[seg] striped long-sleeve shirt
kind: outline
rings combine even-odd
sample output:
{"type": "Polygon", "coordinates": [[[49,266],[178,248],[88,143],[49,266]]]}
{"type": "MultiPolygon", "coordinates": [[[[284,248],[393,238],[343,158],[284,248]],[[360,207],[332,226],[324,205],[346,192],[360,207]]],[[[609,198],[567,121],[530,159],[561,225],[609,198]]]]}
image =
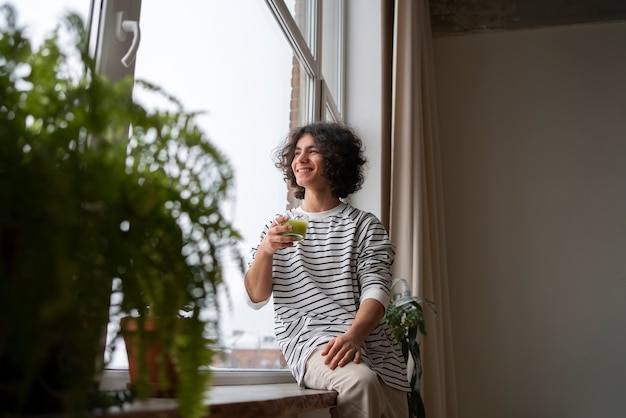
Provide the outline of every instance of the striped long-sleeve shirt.
{"type": "MultiPolygon", "coordinates": [[[[395,248],[381,222],[372,214],[342,203],[334,209],[318,213],[307,213],[309,220],[305,239],[292,247],[278,250],[273,257],[273,275],[272,280],[276,338],[290,369],[298,383],[302,385],[306,361],[315,349],[347,331],[354,319],[361,302],[370,298],[378,300],[386,307],[390,298],[391,268],[395,253],[395,248]]],[[[365,341],[362,350],[362,361],[369,365],[387,384],[401,390],[409,390],[405,362],[400,348],[383,318],[365,341]]],[[[268,300],[253,304],[248,297],[248,304],[255,309],[262,308],[268,300]]],[[[261,240],[269,229],[269,223],[262,232],[261,240]]],[[[258,246],[251,251],[255,257],[258,246]]],[[[303,212],[298,208],[293,212],[303,212]]]]}

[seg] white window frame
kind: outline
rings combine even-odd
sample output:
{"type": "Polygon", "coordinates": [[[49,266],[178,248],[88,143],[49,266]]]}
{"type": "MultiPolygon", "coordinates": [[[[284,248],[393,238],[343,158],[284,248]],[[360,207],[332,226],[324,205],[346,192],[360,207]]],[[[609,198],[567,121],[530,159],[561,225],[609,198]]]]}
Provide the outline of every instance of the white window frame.
{"type": "MultiPolygon", "coordinates": [[[[310,107],[306,116],[307,121],[322,120],[331,120],[350,123],[360,127],[359,132],[363,138],[367,148],[379,146],[381,120],[380,103],[382,90],[372,87],[380,84],[381,54],[380,49],[381,33],[377,33],[375,29],[380,28],[381,14],[381,2],[377,0],[342,0],[341,19],[346,35],[340,37],[337,61],[340,65],[339,74],[344,74],[337,79],[340,84],[339,97],[334,98],[324,80],[321,68],[321,32],[322,0],[313,0],[313,8],[319,17],[316,21],[315,51],[311,51],[283,0],[265,0],[292,48],[300,64],[312,81],[312,91],[310,107]]],[[[295,382],[289,370],[270,370],[228,369],[213,371],[213,385],[285,383],[295,382]]],[[[373,194],[367,193],[370,197],[362,201],[365,209],[380,215],[380,178],[373,172],[370,178],[375,184],[367,189],[379,192],[373,194]]],[[[114,380],[123,378],[125,371],[108,370],[104,373],[114,380]]],[[[115,2],[127,3],[127,0],[100,0],[100,3],[115,2]]],[[[97,51],[96,60],[103,60],[102,50],[97,51]]],[[[368,156],[372,161],[372,152],[368,152],[368,156]]],[[[374,158],[375,165],[380,164],[374,158]]]]}
{"type": "MultiPolygon", "coordinates": [[[[312,25],[315,29],[312,35],[311,46],[308,45],[297,24],[283,0],[265,0],[285,36],[301,66],[313,81],[312,108],[306,110],[310,112],[305,118],[307,122],[317,121],[329,119],[339,122],[344,121],[339,108],[325,83],[322,71],[322,33],[324,26],[321,0],[310,0],[310,11],[314,13],[312,25]],[[325,115],[329,112],[332,116],[330,118],[325,115]]],[[[341,56],[337,57],[339,77],[337,77],[339,84],[340,98],[344,96],[341,93],[344,67],[343,63],[344,37],[339,35],[337,53],[341,56]]],[[[333,0],[339,3],[338,9],[340,14],[337,20],[342,27],[338,29],[338,33],[343,33],[343,27],[344,13],[343,0],[333,0]]]]}

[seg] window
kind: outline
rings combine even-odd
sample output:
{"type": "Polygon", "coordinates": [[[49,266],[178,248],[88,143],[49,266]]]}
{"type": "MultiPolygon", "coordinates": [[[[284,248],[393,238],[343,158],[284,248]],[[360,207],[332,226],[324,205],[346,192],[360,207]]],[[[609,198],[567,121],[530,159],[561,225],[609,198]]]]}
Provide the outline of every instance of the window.
{"type": "MultiPolygon", "coordinates": [[[[141,3],[140,23],[141,39],[134,63],[134,76],[161,86],[180,100],[186,109],[206,112],[198,121],[215,144],[228,156],[235,169],[235,201],[230,203],[233,220],[243,235],[245,255],[256,244],[263,226],[274,215],[297,203],[289,195],[282,177],[270,161],[271,153],[292,127],[315,120],[342,120],[343,62],[343,0],[297,0],[240,0],[236,1],[210,0],[184,0],[173,7],[172,2],[164,0],[146,0],[141,3]],[[328,74],[328,84],[322,73],[328,74]]],[[[253,312],[244,302],[243,276],[233,271],[226,278],[231,298],[230,303],[224,298],[221,325],[226,356],[215,365],[220,368],[285,369],[286,365],[273,337],[273,311],[270,305],[253,312]]],[[[94,0],[95,8],[89,0],[66,0],[41,4],[36,0],[21,0],[17,7],[22,23],[35,27],[42,35],[52,29],[50,16],[60,17],[65,11],[77,11],[87,22],[93,10],[93,33],[97,32],[98,12],[104,0],[94,0]]],[[[120,344],[110,361],[113,368],[127,368],[124,344],[120,344]]],[[[142,93],[136,99],[149,106],[163,106],[153,97],[142,93]]],[[[104,61],[103,66],[118,64],[104,61]]]]}
{"type": "Polygon", "coordinates": [[[292,81],[301,91],[306,92],[306,97],[299,96],[307,106],[298,106],[299,118],[292,115],[291,120],[301,124],[315,120],[326,120],[343,121],[341,111],[343,98],[344,48],[344,0],[293,0],[286,2],[282,0],[265,0],[294,51],[294,76],[292,81]]]}
{"type": "MultiPolygon", "coordinates": [[[[284,211],[286,200],[285,186],[280,174],[274,167],[270,159],[272,151],[289,130],[291,99],[292,53],[266,5],[258,0],[228,2],[217,0],[186,0],[175,8],[166,0],[142,1],[141,16],[141,42],[135,62],[135,77],[157,84],[181,100],[186,109],[206,112],[199,117],[199,122],[211,139],[229,158],[235,169],[235,199],[229,209],[235,224],[244,237],[243,253],[249,256],[251,247],[255,245],[264,224],[276,213],[284,211]]],[[[243,276],[237,271],[225,272],[231,301],[222,299],[221,327],[224,355],[215,359],[217,368],[273,368],[282,364],[274,361],[280,353],[273,337],[273,313],[271,308],[253,312],[244,302],[243,276]]],[[[111,366],[127,367],[122,343],[111,366]]],[[[135,99],[149,106],[160,106],[150,95],[137,95],[135,99]]]]}
{"type": "MultiPolygon", "coordinates": [[[[268,1],[266,5],[257,0],[232,2],[195,0],[187,0],[182,8],[173,8],[164,0],[151,0],[142,4],[141,15],[142,42],[136,58],[135,76],[163,86],[182,101],[186,108],[207,111],[201,120],[206,131],[212,139],[229,157],[235,168],[236,178],[236,198],[232,210],[234,222],[243,234],[246,254],[256,244],[263,225],[276,213],[297,202],[288,200],[287,190],[280,174],[271,163],[270,155],[292,126],[324,118],[341,120],[330,91],[325,89],[319,63],[313,58],[320,55],[320,47],[314,54],[309,46],[321,45],[321,35],[316,29],[321,18],[321,2],[310,0],[292,0],[289,9],[283,1],[268,1]]],[[[221,324],[225,355],[215,362],[217,368],[285,369],[286,365],[273,336],[273,313],[271,305],[255,312],[246,306],[243,297],[243,279],[237,271],[226,277],[232,305],[224,299],[221,324]]],[[[334,87],[338,88],[339,72],[335,69],[340,61],[335,47],[328,69],[334,68],[334,87]]],[[[333,18],[331,39],[340,39],[338,20],[333,18]]],[[[118,356],[115,363],[125,365],[123,356],[118,356]]],[[[140,101],[151,104],[150,98],[138,97],[140,101]]],[[[337,10],[337,0],[327,14],[337,10]]]]}

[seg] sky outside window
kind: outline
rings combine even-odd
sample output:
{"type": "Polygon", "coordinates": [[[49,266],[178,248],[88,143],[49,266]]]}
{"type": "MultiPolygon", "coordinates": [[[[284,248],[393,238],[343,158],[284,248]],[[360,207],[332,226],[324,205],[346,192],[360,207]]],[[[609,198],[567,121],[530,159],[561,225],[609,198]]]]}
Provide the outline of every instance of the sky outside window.
{"type": "MultiPolygon", "coordinates": [[[[224,1],[220,0],[185,0],[175,3],[163,0],[143,0],[141,15],[141,41],[136,60],[136,77],[157,84],[178,98],[187,110],[207,112],[199,118],[199,124],[212,140],[229,158],[235,169],[235,198],[231,211],[233,221],[244,237],[243,251],[249,260],[251,247],[257,244],[263,225],[277,213],[284,211],[286,203],[286,188],[281,176],[271,161],[271,152],[288,133],[292,52],[264,2],[257,0],[224,1]]],[[[226,344],[234,337],[241,343],[244,338],[268,342],[267,336],[273,336],[273,311],[270,305],[259,311],[253,311],[245,305],[242,273],[232,272],[226,275],[233,307],[222,313],[221,327],[226,344]]],[[[36,44],[53,29],[67,11],[74,11],[86,19],[89,12],[89,0],[61,0],[55,1],[22,0],[14,3],[18,13],[18,24],[28,27],[36,44]]],[[[124,367],[126,363],[124,350],[118,350],[112,366],[124,367]]],[[[137,96],[138,100],[149,107],[160,105],[152,96],[137,96]]]]}

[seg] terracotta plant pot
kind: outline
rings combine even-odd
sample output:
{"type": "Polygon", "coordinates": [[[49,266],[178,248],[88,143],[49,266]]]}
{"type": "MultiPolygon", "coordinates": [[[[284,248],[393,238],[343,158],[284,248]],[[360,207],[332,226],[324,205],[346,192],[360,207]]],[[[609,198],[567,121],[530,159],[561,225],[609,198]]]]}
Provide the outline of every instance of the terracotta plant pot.
{"type": "Polygon", "coordinates": [[[145,318],[143,324],[144,330],[147,334],[147,342],[142,352],[137,343],[137,335],[139,324],[138,318],[128,316],[121,319],[120,324],[126,347],[128,359],[130,380],[128,387],[136,385],[140,382],[141,374],[142,360],[140,356],[144,356],[145,365],[148,369],[148,384],[151,397],[175,397],[178,383],[178,375],[174,364],[170,356],[166,354],[163,359],[165,362],[164,370],[159,368],[159,359],[163,356],[161,342],[158,338],[158,319],[154,318],[145,318]]]}

